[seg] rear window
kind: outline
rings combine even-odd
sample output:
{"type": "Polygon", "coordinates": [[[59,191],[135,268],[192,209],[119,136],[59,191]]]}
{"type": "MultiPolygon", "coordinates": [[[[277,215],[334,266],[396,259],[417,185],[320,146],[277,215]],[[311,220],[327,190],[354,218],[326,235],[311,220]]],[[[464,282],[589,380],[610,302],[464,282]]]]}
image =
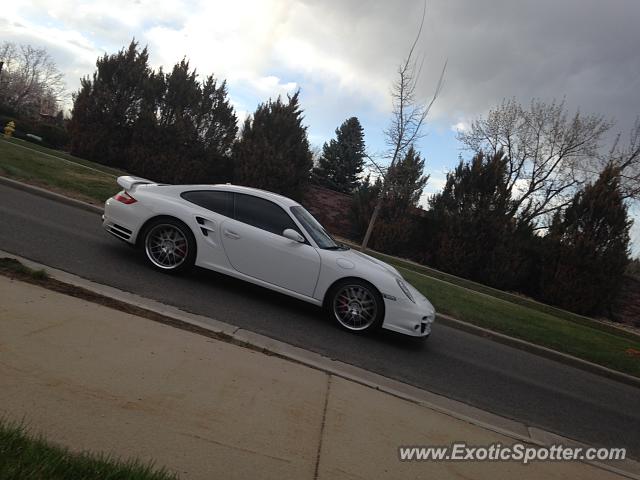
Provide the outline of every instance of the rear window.
{"type": "Polygon", "coordinates": [[[188,201],[211,211],[231,218],[233,215],[233,195],[231,192],[215,191],[204,190],[200,191],[193,191],[183,192],[181,195],[182,198],[188,201]]]}

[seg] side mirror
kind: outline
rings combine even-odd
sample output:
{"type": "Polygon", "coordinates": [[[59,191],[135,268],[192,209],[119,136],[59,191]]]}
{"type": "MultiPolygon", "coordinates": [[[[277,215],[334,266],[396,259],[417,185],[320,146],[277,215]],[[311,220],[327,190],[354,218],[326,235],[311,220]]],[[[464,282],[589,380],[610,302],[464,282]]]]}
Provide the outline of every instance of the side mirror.
{"type": "Polygon", "coordinates": [[[286,238],[296,242],[302,243],[306,242],[304,238],[301,234],[294,230],[290,228],[284,230],[282,235],[286,238]]]}

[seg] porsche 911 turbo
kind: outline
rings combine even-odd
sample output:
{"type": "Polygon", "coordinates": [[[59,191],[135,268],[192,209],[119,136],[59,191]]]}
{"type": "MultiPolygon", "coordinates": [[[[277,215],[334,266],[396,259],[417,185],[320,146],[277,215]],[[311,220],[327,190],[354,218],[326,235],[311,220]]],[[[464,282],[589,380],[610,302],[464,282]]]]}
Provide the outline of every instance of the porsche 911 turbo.
{"type": "Polygon", "coordinates": [[[430,334],[436,312],[430,302],[404,279],[394,267],[337,242],[302,205],[281,195],[253,188],[233,185],[167,185],[132,176],[122,176],[116,180],[123,190],[105,202],[103,227],[115,237],[139,248],[151,267],[169,273],[184,271],[195,265],[250,282],[322,307],[343,328],[352,332],[363,332],[380,327],[412,336],[425,337],[430,334]]]}

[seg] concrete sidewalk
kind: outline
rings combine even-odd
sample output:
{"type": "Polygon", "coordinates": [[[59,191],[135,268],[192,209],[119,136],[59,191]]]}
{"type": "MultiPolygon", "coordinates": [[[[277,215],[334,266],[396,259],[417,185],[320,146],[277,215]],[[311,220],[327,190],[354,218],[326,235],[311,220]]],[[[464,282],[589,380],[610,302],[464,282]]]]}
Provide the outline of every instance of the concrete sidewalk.
{"type": "Polygon", "coordinates": [[[176,472],[183,478],[203,479],[222,478],[306,479],[443,478],[476,479],[513,478],[526,479],[605,479],[624,478],[584,463],[536,463],[525,466],[511,462],[399,462],[397,448],[401,445],[446,445],[460,440],[472,445],[513,444],[512,439],[430,409],[302,365],[161,324],[0,276],[0,416],[17,420],[25,419],[34,431],[43,432],[47,438],[76,450],[88,450],[153,461],[176,472]]]}

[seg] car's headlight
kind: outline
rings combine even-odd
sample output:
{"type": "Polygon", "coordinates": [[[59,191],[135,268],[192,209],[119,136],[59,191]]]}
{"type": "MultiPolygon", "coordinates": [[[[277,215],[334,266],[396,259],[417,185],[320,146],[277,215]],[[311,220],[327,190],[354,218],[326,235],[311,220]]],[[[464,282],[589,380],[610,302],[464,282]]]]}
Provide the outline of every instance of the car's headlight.
{"type": "Polygon", "coordinates": [[[415,301],[409,289],[406,284],[402,279],[398,278],[396,278],[397,283],[400,288],[407,297],[410,300],[414,303],[416,302],[415,301]]]}

